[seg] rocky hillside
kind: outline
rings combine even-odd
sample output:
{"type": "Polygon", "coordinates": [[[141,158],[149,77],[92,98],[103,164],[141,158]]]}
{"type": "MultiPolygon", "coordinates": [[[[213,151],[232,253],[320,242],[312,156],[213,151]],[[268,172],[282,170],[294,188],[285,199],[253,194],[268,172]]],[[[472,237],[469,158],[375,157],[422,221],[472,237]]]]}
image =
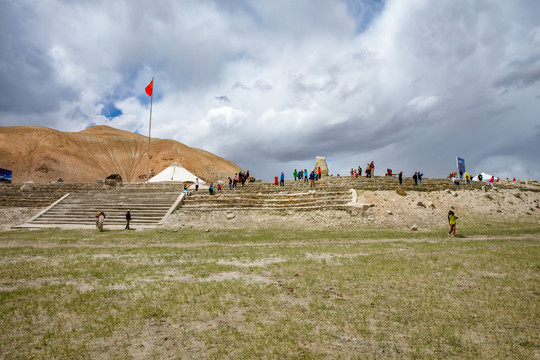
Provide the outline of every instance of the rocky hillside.
{"type": "MultiPolygon", "coordinates": [[[[18,183],[29,181],[44,183],[62,179],[66,182],[81,183],[94,182],[98,179],[104,179],[111,174],[120,174],[125,182],[140,182],[146,180],[147,166],[148,137],[104,126],[97,126],[75,133],[63,132],[43,127],[0,127],[0,168],[13,170],[13,182],[18,183]]],[[[189,171],[206,181],[213,181],[233,175],[240,170],[239,166],[225,159],[203,150],[189,147],[175,140],[151,139],[151,149],[150,172],[152,176],[162,171],[174,162],[180,163],[189,171]]]]}

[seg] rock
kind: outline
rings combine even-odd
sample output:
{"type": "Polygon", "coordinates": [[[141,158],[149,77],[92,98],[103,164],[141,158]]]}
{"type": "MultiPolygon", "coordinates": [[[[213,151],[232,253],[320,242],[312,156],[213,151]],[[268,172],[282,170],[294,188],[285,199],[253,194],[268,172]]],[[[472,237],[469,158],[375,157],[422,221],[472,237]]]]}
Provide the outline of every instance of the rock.
{"type": "Polygon", "coordinates": [[[513,193],[512,195],[516,197],[516,198],[520,198],[521,197],[521,193],[513,193]]]}
{"type": "Polygon", "coordinates": [[[122,182],[122,178],[121,175],[117,174],[110,174],[105,180],[105,185],[112,186],[116,186],[117,183],[121,183],[122,182]]]}
{"type": "Polygon", "coordinates": [[[429,205],[430,208],[435,209],[436,209],[436,205],[435,207],[434,203],[431,202],[429,205]]]}
{"type": "Polygon", "coordinates": [[[482,186],[481,190],[482,188],[482,192],[486,192],[486,187],[484,186],[482,186]]]}
{"type": "Polygon", "coordinates": [[[389,210],[388,210],[385,212],[389,215],[393,215],[393,212],[389,210]]]}
{"type": "Polygon", "coordinates": [[[502,210],[501,209],[497,209],[496,212],[501,213],[502,213],[502,210]]]}
{"type": "Polygon", "coordinates": [[[226,214],[230,214],[233,212],[230,210],[226,210],[225,212],[226,214]]]}
{"type": "Polygon", "coordinates": [[[229,214],[227,214],[226,217],[228,220],[234,219],[235,217],[235,215],[231,213],[229,214]]]}
{"type": "Polygon", "coordinates": [[[30,181],[26,182],[21,186],[20,191],[32,191],[34,188],[34,182],[30,181]]]}
{"type": "Polygon", "coordinates": [[[415,224],[411,226],[410,230],[413,231],[417,231],[418,230],[418,226],[415,224]]]}
{"type": "Polygon", "coordinates": [[[211,231],[208,229],[203,230],[206,232],[207,232],[211,231]]]}
{"type": "Polygon", "coordinates": [[[329,172],[325,157],[323,157],[317,156],[316,159],[314,170],[316,173],[319,167],[321,168],[321,176],[328,176],[329,172]]]}
{"type": "Polygon", "coordinates": [[[447,193],[451,193],[451,191],[452,190],[448,189],[443,190],[447,193]]]}
{"type": "Polygon", "coordinates": [[[481,196],[487,199],[492,199],[492,196],[491,195],[486,193],[487,194],[484,194],[481,196]]]}
{"type": "Polygon", "coordinates": [[[367,220],[372,222],[375,221],[375,218],[371,217],[368,217],[367,220]]]}
{"type": "Polygon", "coordinates": [[[396,193],[401,196],[405,196],[407,195],[406,191],[402,188],[401,187],[396,189],[396,193]]]}
{"type": "Polygon", "coordinates": [[[426,206],[420,201],[418,201],[416,205],[420,207],[426,208],[426,206]]]}

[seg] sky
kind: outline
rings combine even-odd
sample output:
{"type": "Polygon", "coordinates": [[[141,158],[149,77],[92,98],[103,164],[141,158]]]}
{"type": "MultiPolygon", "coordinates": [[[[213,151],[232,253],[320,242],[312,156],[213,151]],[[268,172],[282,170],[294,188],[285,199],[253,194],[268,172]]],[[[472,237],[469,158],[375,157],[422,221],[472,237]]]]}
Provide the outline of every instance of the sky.
{"type": "Polygon", "coordinates": [[[376,176],[390,169],[408,176],[419,170],[427,177],[444,177],[456,169],[456,156],[464,158],[467,170],[474,175],[481,171],[505,178],[540,179],[540,0],[287,0],[259,1],[131,0],[0,0],[0,126],[42,126],[73,133],[97,125],[104,125],[149,136],[150,97],[143,91],[154,76],[151,137],[174,140],[222,156],[267,181],[283,172],[289,180],[294,169],[313,168],[316,156],[325,156],[331,175],[348,175],[351,168],[374,161],[376,176]]]}

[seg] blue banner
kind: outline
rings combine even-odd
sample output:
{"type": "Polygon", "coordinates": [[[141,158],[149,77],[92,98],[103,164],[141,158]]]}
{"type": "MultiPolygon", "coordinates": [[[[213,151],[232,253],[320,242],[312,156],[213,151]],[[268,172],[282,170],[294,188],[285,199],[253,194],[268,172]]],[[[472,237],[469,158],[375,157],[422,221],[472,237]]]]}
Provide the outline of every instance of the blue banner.
{"type": "Polygon", "coordinates": [[[11,183],[12,181],[12,172],[11,170],[1,169],[0,167],[0,182],[6,182],[11,183]]]}
{"type": "Polygon", "coordinates": [[[461,179],[463,178],[463,174],[466,172],[465,167],[465,160],[459,157],[457,157],[457,168],[460,179],[461,179]]]}

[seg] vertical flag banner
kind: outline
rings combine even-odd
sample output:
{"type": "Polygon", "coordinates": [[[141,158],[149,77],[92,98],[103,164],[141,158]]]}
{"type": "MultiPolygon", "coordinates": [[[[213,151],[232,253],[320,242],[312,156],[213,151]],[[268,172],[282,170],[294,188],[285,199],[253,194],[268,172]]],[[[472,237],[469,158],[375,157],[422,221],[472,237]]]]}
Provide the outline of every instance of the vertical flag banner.
{"type": "Polygon", "coordinates": [[[145,89],[145,92],[149,95],[147,96],[152,96],[153,90],[153,79],[145,89]]]}
{"type": "Polygon", "coordinates": [[[463,158],[457,157],[457,166],[458,174],[462,179],[462,175],[466,172],[465,167],[465,161],[463,158]]]}

